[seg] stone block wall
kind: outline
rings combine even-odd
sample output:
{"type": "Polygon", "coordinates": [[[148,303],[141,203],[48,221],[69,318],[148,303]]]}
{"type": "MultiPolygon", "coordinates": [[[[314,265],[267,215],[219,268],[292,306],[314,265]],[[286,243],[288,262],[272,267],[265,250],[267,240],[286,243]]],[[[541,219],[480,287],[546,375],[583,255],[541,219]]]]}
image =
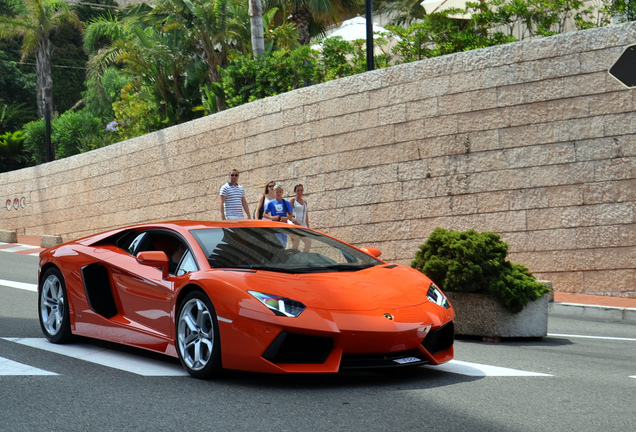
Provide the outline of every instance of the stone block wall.
{"type": "Polygon", "coordinates": [[[477,50],[379,70],[283,94],[88,153],[23,170],[0,174],[0,189],[7,200],[24,198],[24,205],[1,212],[0,229],[17,231],[23,235],[58,235],[68,240],[122,225],[154,220],[219,219],[218,191],[231,168],[239,168],[252,210],[267,180],[283,183],[289,195],[297,182],[305,184],[312,226],[358,246],[369,245],[381,248],[385,260],[406,264],[435,227],[498,232],[510,245],[510,260],[526,264],[539,278],[552,280],[557,291],[636,296],[636,122],[634,90],[626,89],[606,72],[629,44],[636,42],[636,24],[626,24],[477,50]]]}

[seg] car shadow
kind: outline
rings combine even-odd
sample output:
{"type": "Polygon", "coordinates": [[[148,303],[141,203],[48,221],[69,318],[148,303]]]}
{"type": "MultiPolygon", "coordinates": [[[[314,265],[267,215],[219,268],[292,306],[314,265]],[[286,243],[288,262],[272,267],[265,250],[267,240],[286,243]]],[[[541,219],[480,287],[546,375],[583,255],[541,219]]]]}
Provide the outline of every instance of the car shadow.
{"type": "MultiPolygon", "coordinates": [[[[396,385],[401,390],[438,388],[446,386],[475,381],[484,378],[483,376],[468,376],[435,369],[435,366],[405,366],[396,368],[357,370],[348,370],[333,374],[272,374],[232,370],[223,370],[219,376],[209,381],[199,380],[203,383],[221,384],[233,387],[241,387],[255,389],[265,388],[270,389],[300,389],[309,388],[316,389],[327,388],[331,389],[364,388],[374,389],[386,387],[395,390],[396,385]]],[[[75,336],[72,343],[87,344],[115,351],[128,353],[144,358],[151,359],[171,364],[181,365],[179,359],[162,354],[137,348],[106,341],[75,336]]]]}

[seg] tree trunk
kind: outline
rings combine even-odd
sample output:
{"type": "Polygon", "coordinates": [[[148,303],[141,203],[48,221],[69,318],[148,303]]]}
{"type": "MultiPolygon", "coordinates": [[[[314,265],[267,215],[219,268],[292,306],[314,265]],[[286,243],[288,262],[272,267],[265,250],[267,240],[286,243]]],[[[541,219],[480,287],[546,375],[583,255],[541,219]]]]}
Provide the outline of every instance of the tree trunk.
{"type": "Polygon", "coordinates": [[[298,31],[299,35],[299,40],[300,44],[305,45],[310,45],[310,36],[309,27],[312,17],[311,13],[307,6],[301,6],[292,13],[290,20],[294,25],[298,31]]]}
{"type": "MultiPolygon", "coordinates": [[[[217,63],[213,59],[210,65],[210,78],[212,82],[220,84],[221,82],[220,75],[217,63]]],[[[223,98],[217,95],[215,95],[217,105],[217,109],[219,112],[225,110],[226,108],[225,102],[223,98]]]]}
{"type": "Polygon", "coordinates": [[[49,38],[44,35],[42,35],[37,45],[35,53],[36,57],[37,92],[37,98],[38,114],[40,118],[44,118],[45,114],[45,110],[48,110],[52,119],[53,107],[53,103],[52,88],[53,84],[51,72],[51,55],[49,38]]]}
{"type": "Polygon", "coordinates": [[[251,27],[251,38],[253,53],[256,58],[264,54],[264,32],[262,15],[263,13],[262,4],[262,0],[249,0],[249,11],[251,27]]]}

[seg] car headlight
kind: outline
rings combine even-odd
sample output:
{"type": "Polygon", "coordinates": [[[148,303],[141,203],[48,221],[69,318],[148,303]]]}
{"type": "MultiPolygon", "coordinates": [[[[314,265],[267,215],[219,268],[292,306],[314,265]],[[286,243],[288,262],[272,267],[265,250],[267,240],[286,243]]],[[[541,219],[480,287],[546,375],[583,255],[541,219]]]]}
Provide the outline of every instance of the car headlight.
{"type": "Polygon", "coordinates": [[[306,307],[305,305],[300,302],[287,298],[276,295],[268,294],[255,291],[248,291],[248,292],[278,316],[294,317],[298,317],[306,307]]]}
{"type": "Polygon", "coordinates": [[[446,297],[438,287],[432,282],[427,293],[427,298],[432,302],[447,309],[451,307],[446,297]]]}

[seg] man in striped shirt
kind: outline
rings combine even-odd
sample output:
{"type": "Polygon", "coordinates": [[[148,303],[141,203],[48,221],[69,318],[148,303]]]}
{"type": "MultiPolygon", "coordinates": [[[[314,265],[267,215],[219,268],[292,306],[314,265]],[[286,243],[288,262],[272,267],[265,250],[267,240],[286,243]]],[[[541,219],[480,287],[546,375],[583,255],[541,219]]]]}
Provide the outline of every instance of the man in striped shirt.
{"type": "Polygon", "coordinates": [[[249,208],[245,196],[244,188],[238,184],[238,180],[239,174],[238,170],[234,169],[230,173],[230,181],[222,186],[220,190],[221,212],[221,219],[223,220],[244,219],[243,210],[244,210],[248,220],[250,218],[249,208]]]}

